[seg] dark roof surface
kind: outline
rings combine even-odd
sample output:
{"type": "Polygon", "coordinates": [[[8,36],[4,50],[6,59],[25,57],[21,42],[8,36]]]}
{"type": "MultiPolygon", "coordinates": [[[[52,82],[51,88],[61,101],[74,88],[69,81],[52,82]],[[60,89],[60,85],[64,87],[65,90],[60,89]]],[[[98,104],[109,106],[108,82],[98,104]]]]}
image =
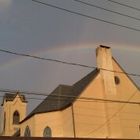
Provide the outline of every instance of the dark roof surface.
{"type": "Polygon", "coordinates": [[[90,83],[92,79],[94,79],[99,72],[99,71],[100,70],[96,69],[90,73],[79,81],[73,85],[72,86],[66,85],[59,85],[51,94],[47,96],[47,98],[34,109],[21,123],[23,122],[35,114],[39,113],[43,113],[48,112],[61,110],[71,105],[75,100],[81,93],[86,86],[90,83]]]}
{"type": "Polygon", "coordinates": [[[6,94],[4,95],[2,105],[3,105],[5,99],[6,103],[8,101],[13,101],[17,95],[18,94],[22,102],[27,102],[25,96],[20,94],[17,92],[17,94],[4,93],[6,94]]]}
{"type": "Polygon", "coordinates": [[[31,114],[46,112],[58,110],[65,107],[66,106],[67,106],[72,102],[64,95],[68,94],[66,95],[71,95],[72,91],[72,87],[67,85],[59,85],[44,101],[31,112],[31,114]]]}

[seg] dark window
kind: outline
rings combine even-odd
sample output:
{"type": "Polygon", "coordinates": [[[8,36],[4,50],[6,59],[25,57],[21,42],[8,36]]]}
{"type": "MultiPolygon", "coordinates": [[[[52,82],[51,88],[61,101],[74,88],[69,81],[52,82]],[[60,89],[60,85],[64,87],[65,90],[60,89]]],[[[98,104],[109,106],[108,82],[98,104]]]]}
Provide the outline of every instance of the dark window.
{"type": "Polygon", "coordinates": [[[51,128],[47,126],[44,130],[43,135],[43,137],[52,137],[52,132],[51,128]]]}
{"type": "Polygon", "coordinates": [[[19,112],[17,111],[15,111],[13,115],[13,124],[19,124],[20,118],[19,112]]]}
{"type": "Polygon", "coordinates": [[[31,132],[29,126],[26,126],[24,134],[25,137],[31,137],[31,132]]]}
{"type": "Polygon", "coordinates": [[[120,84],[120,80],[118,76],[116,76],[114,77],[115,83],[116,85],[120,84]]]}

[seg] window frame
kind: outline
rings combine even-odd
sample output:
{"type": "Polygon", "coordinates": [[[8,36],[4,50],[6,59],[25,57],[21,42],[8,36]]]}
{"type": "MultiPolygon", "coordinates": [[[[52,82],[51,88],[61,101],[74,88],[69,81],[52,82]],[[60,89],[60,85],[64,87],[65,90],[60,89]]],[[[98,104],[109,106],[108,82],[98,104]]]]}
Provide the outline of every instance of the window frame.
{"type": "Polygon", "coordinates": [[[27,125],[24,132],[24,137],[31,137],[31,131],[28,125],[27,125]]]}
{"type": "Polygon", "coordinates": [[[47,126],[44,128],[43,135],[43,137],[52,137],[52,131],[51,127],[47,126]]]}
{"type": "Polygon", "coordinates": [[[13,114],[13,124],[17,125],[18,123],[19,125],[20,119],[20,114],[16,109],[13,114]]]}

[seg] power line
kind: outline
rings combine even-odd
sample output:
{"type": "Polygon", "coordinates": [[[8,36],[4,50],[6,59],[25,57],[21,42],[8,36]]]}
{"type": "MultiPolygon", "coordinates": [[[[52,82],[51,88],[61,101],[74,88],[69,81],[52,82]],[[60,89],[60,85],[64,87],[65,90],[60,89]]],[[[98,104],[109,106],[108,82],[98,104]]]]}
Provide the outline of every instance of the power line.
{"type": "MultiPolygon", "coordinates": [[[[134,97],[138,90],[136,90],[129,98],[127,101],[109,100],[105,99],[91,98],[81,97],[78,99],[85,99],[83,100],[77,100],[83,102],[88,102],[93,101],[91,102],[96,101],[101,101],[105,103],[111,102],[116,103],[123,103],[122,107],[118,110],[108,119],[107,120],[106,122],[101,125],[97,128],[91,131],[87,134],[87,136],[97,131],[103,127],[113,119],[125,106],[127,104],[138,104],[139,106],[140,102],[130,102],[130,100],[134,97]]],[[[43,94],[32,92],[19,92],[21,93],[28,94],[39,95],[43,95],[47,96],[49,95],[43,94]]],[[[75,98],[75,96],[67,96],[59,95],[59,100],[66,100],[62,97],[66,97],[75,98]]],[[[15,90],[10,90],[6,89],[4,90],[0,90],[0,92],[9,92],[13,93],[14,91],[15,90]]],[[[45,99],[33,98],[28,97],[27,99],[43,100],[45,99]]],[[[49,100],[57,100],[56,98],[52,98],[49,100]]],[[[58,97],[58,95],[54,95],[51,97],[58,97]]],[[[2,97],[1,95],[0,97],[2,97]]]]}
{"type": "Polygon", "coordinates": [[[0,49],[0,52],[2,52],[14,55],[26,57],[37,59],[42,60],[50,61],[58,63],[70,65],[75,66],[83,67],[93,69],[94,68],[95,70],[95,68],[106,71],[118,73],[123,74],[129,75],[137,77],[140,77],[140,74],[130,73],[125,72],[121,71],[110,70],[108,69],[102,68],[98,68],[94,66],[91,66],[82,64],[69,62],[63,61],[57,59],[53,59],[41,57],[33,55],[21,53],[11,51],[3,49],[0,49]]]}
{"type": "Polygon", "coordinates": [[[17,91],[18,90],[4,89],[0,89],[0,92],[13,93],[11,94],[16,93],[18,92],[22,94],[27,95],[34,95],[45,96],[49,97],[48,96],[56,99],[58,97],[62,99],[63,100],[68,100],[75,99],[79,101],[79,100],[82,101],[80,100],[85,101],[95,101],[106,102],[115,103],[130,104],[140,104],[140,102],[131,102],[120,100],[105,99],[101,98],[97,98],[89,97],[91,98],[87,97],[78,97],[77,99],[77,96],[71,95],[58,95],[55,93],[52,94],[54,95],[44,93],[34,92],[21,91],[19,92],[19,90],[17,91]]]}
{"type": "Polygon", "coordinates": [[[135,10],[140,11],[140,9],[126,4],[122,3],[112,0],[107,0],[110,2],[123,6],[130,8],[135,10]]]}
{"type": "MultiPolygon", "coordinates": [[[[102,124],[98,127],[88,133],[86,136],[88,136],[96,132],[102,128],[112,120],[116,115],[120,113],[125,106],[127,104],[123,104],[113,115],[102,124]]],[[[127,101],[129,102],[135,95],[136,94],[138,90],[136,88],[136,91],[129,97],[127,101]]]]}
{"type": "Polygon", "coordinates": [[[86,2],[79,0],[73,0],[79,3],[93,7],[106,11],[120,15],[126,17],[140,21],[140,18],[135,17],[125,14],[111,10],[98,6],[97,5],[86,2]]]}
{"type": "Polygon", "coordinates": [[[65,64],[69,65],[78,66],[89,68],[93,68],[91,69],[96,68],[96,67],[86,65],[75,63],[68,62],[59,60],[57,59],[53,59],[41,57],[33,55],[21,53],[19,53],[7,50],[1,49],[0,48],[0,52],[2,52],[15,55],[20,56],[26,57],[33,58],[41,60],[45,60],[54,62],[59,63],[65,64]]]}
{"type": "Polygon", "coordinates": [[[91,16],[78,12],[71,10],[61,7],[47,3],[36,0],[31,0],[34,2],[44,5],[57,9],[62,10],[60,11],[65,11],[65,12],[77,15],[91,19],[92,19],[106,23],[121,27],[131,30],[140,32],[140,29],[135,28],[128,26],[116,23],[102,19],[91,16]]]}
{"type": "Polygon", "coordinates": [[[121,71],[110,70],[103,68],[98,68],[105,71],[108,71],[118,73],[129,75],[134,76],[140,77],[140,74],[130,73],[125,72],[121,71]]]}
{"type": "MultiPolygon", "coordinates": [[[[41,98],[30,97],[26,97],[26,99],[27,99],[31,100],[29,99],[34,100],[45,100],[41,98]]],[[[5,96],[1,96],[0,94],[0,98],[3,98],[5,96]]],[[[19,98],[21,97],[17,97],[15,98],[19,98]]]]}

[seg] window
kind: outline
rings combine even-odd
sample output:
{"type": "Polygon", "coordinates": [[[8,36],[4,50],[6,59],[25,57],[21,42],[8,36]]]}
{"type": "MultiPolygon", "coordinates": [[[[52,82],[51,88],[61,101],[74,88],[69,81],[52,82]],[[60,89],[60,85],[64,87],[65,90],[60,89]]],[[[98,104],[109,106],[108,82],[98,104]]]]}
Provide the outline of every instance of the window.
{"type": "Polygon", "coordinates": [[[13,124],[19,124],[20,118],[19,112],[17,111],[15,111],[13,115],[13,124]]]}
{"type": "Polygon", "coordinates": [[[43,137],[52,137],[52,132],[51,128],[47,126],[44,130],[43,135],[43,137]]]}
{"type": "Polygon", "coordinates": [[[30,137],[31,136],[31,132],[29,126],[26,126],[24,134],[25,137],[30,137]]]}
{"type": "Polygon", "coordinates": [[[116,76],[114,77],[115,83],[116,85],[120,84],[120,80],[118,76],[116,76]]]}

